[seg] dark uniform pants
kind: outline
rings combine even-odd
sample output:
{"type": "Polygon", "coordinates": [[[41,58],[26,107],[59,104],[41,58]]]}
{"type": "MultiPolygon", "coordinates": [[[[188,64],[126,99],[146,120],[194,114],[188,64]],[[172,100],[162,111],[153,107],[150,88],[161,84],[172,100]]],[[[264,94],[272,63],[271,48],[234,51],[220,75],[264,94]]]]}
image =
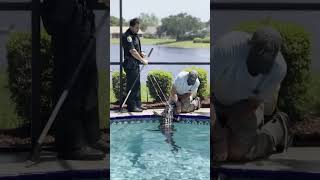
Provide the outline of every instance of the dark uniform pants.
{"type": "Polygon", "coordinates": [[[140,74],[140,70],[139,65],[138,67],[133,69],[129,69],[125,68],[126,75],[127,81],[127,91],[128,93],[131,87],[132,87],[134,82],[136,78],[138,78],[137,81],[132,89],[132,91],[127,101],[128,109],[130,110],[136,107],[141,107],[141,91],[140,74]]]}
{"type": "MultiPolygon", "coordinates": [[[[91,49],[86,63],[73,87],[70,91],[68,96],[56,120],[56,131],[55,135],[58,152],[69,151],[81,148],[86,145],[93,144],[98,141],[100,135],[99,128],[98,90],[98,80],[96,62],[96,49],[95,42],[91,49]]],[[[91,15],[84,18],[81,14],[77,14],[73,17],[73,21],[67,26],[63,32],[56,33],[52,35],[52,41],[54,57],[54,87],[55,103],[56,103],[65,86],[75,71],[77,66],[79,63],[83,52],[93,31],[95,31],[94,17],[93,12],[91,15]]]]}

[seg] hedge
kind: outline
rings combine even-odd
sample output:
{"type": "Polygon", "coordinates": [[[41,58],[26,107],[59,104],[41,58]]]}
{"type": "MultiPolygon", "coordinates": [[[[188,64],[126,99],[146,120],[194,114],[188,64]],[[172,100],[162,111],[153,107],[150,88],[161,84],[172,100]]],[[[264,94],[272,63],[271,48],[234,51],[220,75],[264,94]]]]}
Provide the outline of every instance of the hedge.
{"type": "MultiPolygon", "coordinates": [[[[21,32],[15,32],[10,34],[9,38],[6,44],[8,64],[7,68],[8,74],[8,87],[10,91],[10,98],[14,103],[16,113],[23,121],[23,125],[30,125],[31,119],[31,74],[31,56],[32,52],[31,37],[31,33],[21,32]]],[[[54,68],[53,59],[53,54],[51,46],[51,37],[46,33],[41,31],[40,48],[41,71],[40,78],[40,117],[42,125],[48,120],[54,105],[53,102],[53,66],[54,68]]],[[[100,110],[100,115],[103,120],[103,123],[106,123],[108,116],[105,109],[100,110]]],[[[100,82],[99,89],[99,97],[106,97],[104,87],[100,82]]],[[[107,107],[103,100],[99,99],[99,107],[103,108],[107,107]]],[[[101,77],[105,76],[106,72],[99,72],[99,81],[102,81],[101,77]]],[[[55,130],[55,127],[51,128],[55,130]]]]}
{"type": "MultiPolygon", "coordinates": [[[[121,101],[120,100],[120,72],[118,71],[116,71],[112,73],[112,89],[114,94],[117,101],[118,102],[123,102],[121,101]]],[[[125,98],[127,94],[126,87],[126,74],[123,70],[122,82],[123,80],[123,98],[125,98]]]]}
{"type": "Polygon", "coordinates": [[[156,88],[157,88],[157,90],[162,99],[165,100],[163,96],[156,83],[157,82],[159,85],[163,93],[165,94],[166,98],[168,98],[170,94],[172,86],[173,78],[172,74],[169,72],[164,71],[160,70],[153,70],[155,71],[150,71],[147,76],[147,82],[146,82],[150,95],[155,101],[156,102],[161,102],[161,101],[155,89],[156,88]],[[156,82],[153,80],[153,76],[156,80],[156,82]],[[154,86],[152,84],[153,81],[154,86]],[[151,79],[152,77],[152,81],[151,79]],[[153,87],[155,86],[155,88],[153,87]]]}
{"type": "MultiPolygon", "coordinates": [[[[15,110],[18,116],[23,120],[25,124],[29,124],[31,120],[31,56],[32,52],[31,45],[31,34],[23,32],[15,32],[10,35],[6,45],[7,53],[8,65],[7,69],[8,73],[8,86],[11,94],[10,97],[15,105],[15,110]]],[[[53,78],[52,74],[53,68],[53,57],[52,52],[50,47],[51,41],[49,36],[45,33],[41,33],[40,46],[41,72],[40,83],[40,118],[43,120],[47,120],[53,105],[52,92],[52,82],[53,78]]]]}
{"type": "Polygon", "coordinates": [[[297,120],[303,119],[303,115],[308,111],[307,106],[309,99],[307,91],[310,85],[310,72],[311,58],[310,54],[311,50],[311,45],[310,34],[304,30],[302,26],[290,23],[277,21],[269,19],[265,19],[267,20],[248,22],[242,23],[234,29],[251,33],[254,32],[257,28],[265,26],[269,26],[274,28],[280,32],[283,39],[283,44],[281,48],[281,51],[287,64],[287,74],[281,86],[280,93],[279,91],[278,107],[289,114],[289,116],[297,120]]]}
{"type": "Polygon", "coordinates": [[[208,37],[204,38],[195,38],[193,39],[193,43],[210,43],[210,38],[208,37]]]}

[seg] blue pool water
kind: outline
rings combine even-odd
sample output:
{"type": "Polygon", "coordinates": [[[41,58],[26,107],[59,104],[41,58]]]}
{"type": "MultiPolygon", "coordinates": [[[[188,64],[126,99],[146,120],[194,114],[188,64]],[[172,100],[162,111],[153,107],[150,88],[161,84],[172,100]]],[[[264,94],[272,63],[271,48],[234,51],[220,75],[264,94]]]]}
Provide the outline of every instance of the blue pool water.
{"type": "Polygon", "coordinates": [[[175,130],[171,139],[169,135],[166,143],[166,136],[159,131],[153,131],[158,129],[159,122],[145,122],[143,123],[131,123],[111,124],[110,132],[111,136],[110,171],[111,179],[132,179],[136,180],[149,179],[167,180],[187,179],[208,180],[210,177],[210,164],[209,125],[205,124],[192,124],[183,122],[174,124],[175,130]],[[173,140],[175,142],[174,145],[167,143],[173,140]],[[178,151],[173,151],[173,146],[177,147],[178,151]]]}

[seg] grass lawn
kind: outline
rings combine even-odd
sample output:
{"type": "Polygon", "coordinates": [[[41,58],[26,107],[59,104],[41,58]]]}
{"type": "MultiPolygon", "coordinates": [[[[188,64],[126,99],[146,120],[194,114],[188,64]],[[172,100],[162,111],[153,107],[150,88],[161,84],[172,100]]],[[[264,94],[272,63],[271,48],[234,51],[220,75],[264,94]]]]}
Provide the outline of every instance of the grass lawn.
{"type": "Polygon", "coordinates": [[[7,73],[4,67],[1,67],[0,70],[0,129],[9,129],[18,127],[22,122],[18,117],[15,112],[14,108],[14,103],[11,101],[10,96],[10,92],[8,88],[7,73]]]}
{"type": "MultiPolygon", "coordinates": [[[[148,95],[148,89],[145,83],[142,83],[141,86],[141,96],[142,102],[152,102],[153,100],[153,98],[148,95]]],[[[112,89],[112,85],[110,83],[110,103],[115,103],[117,101],[115,97],[114,93],[112,89]]]]}
{"type": "Polygon", "coordinates": [[[163,44],[160,44],[168,47],[183,48],[210,48],[210,43],[193,43],[193,41],[180,41],[176,42],[177,41],[173,42],[163,44]]]}
{"type": "MultiPolygon", "coordinates": [[[[208,43],[193,43],[193,41],[181,41],[177,42],[173,39],[155,39],[141,38],[141,42],[142,46],[145,45],[161,45],[169,47],[186,48],[210,48],[210,44],[208,43]]],[[[119,39],[112,38],[111,40],[111,44],[119,44],[119,39]]]]}

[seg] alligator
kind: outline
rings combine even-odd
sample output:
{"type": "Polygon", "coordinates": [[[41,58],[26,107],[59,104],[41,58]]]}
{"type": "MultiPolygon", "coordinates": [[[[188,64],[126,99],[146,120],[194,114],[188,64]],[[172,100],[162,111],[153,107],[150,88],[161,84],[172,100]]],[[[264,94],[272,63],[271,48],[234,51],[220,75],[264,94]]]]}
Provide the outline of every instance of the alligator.
{"type": "Polygon", "coordinates": [[[158,127],[160,132],[164,135],[166,139],[165,142],[171,145],[172,146],[172,150],[170,150],[174,153],[179,151],[178,150],[182,148],[175,144],[175,142],[173,138],[173,133],[175,130],[173,122],[177,122],[180,121],[179,117],[177,118],[174,117],[175,113],[175,104],[167,104],[163,112],[160,114],[156,112],[153,114],[160,117],[160,123],[158,127]]]}

